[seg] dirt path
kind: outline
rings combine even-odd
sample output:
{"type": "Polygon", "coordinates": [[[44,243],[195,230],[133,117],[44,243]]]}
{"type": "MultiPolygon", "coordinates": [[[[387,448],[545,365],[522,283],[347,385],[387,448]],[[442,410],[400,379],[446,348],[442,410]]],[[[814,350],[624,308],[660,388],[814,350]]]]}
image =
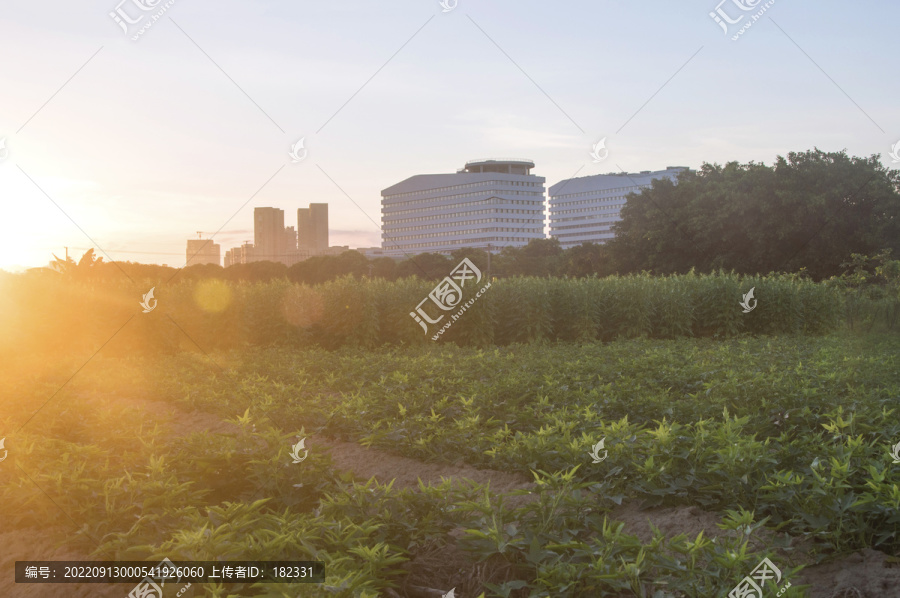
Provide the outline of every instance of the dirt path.
{"type": "Polygon", "coordinates": [[[0,554],[0,596],[20,598],[82,598],[107,597],[124,598],[135,584],[14,584],[15,562],[31,560],[77,561],[92,560],[87,555],[58,544],[72,535],[72,527],[54,527],[52,528],[28,529],[0,532],[0,547],[4,548],[0,554]]]}
{"type": "MultiPolygon", "coordinates": [[[[306,446],[311,452],[321,448],[329,454],[336,468],[350,472],[362,482],[374,476],[381,484],[394,480],[394,488],[417,488],[419,478],[426,484],[440,484],[442,478],[459,479],[466,478],[481,484],[489,484],[493,493],[506,493],[521,489],[531,489],[535,486],[530,477],[519,474],[485,469],[479,469],[466,465],[451,465],[439,463],[427,463],[354,443],[341,441],[322,436],[308,436],[306,446]]],[[[184,411],[168,402],[132,399],[128,401],[129,406],[137,407],[146,413],[152,413],[159,424],[169,426],[171,436],[181,436],[197,431],[228,434],[237,431],[236,426],[211,413],[198,411],[184,411]]]]}
{"type": "Polygon", "coordinates": [[[469,479],[481,484],[489,484],[492,493],[506,493],[522,489],[533,489],[536,485],[524,475],[493,470],[479,469],[465,465],[453,465],[438,463],[428,463],[348,442],[343,442],[321,437],[313,437],[308,444],[312,447],[322,446],[330,455],[333,463],[339,469],[352,472],[356,477],[365,480],[374,476],[380,483],[394,480],[394,488],[417,488],[419,478],[427,485],[441,483],[442,479],[469,479]]]}

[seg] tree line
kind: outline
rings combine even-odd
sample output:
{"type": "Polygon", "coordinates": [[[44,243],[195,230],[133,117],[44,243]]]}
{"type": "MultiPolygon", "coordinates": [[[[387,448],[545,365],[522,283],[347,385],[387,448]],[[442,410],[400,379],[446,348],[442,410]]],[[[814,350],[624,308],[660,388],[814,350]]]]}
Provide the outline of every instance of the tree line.
{"type": "MultiPolygon", "coordinates": [[[[489,257],[483,249],[461,248],[448,256],[434,253],[418,254],[399,261],[385,257],[370,259],[352,250],[336,256],[313,257],[289,267],[276,262],[257,262],[224,268],[214,265],[195,265],[180,269],[177,278],[217,278],[255,282],[285,278],[298,283],[319,284],[347,275],[394,280],[414,276],[429,280],[440,280],[464,257],[495,277],[531,276],[576,278],[645,272],[653,274],[705,273],[723,269],[742,274],[766,274],[772,272],[802,272],[817,281],[843,273],[852,255],[900,255],[900,171],[885,168],[877,155],[866,158],[848,156],[846,152],[826,152],[816,149],[778,157],[772,167],[761,163],[704,164],[698,171],[681,172],[676,184],[666,179],[655,180],[650,188],[628,195],[619,220],[614,226],[615,237],[605,244],[584,243],[564,250],[556,239],[534,240],[522,248],[506,247],[489,257]]],[[[53,270],[84,278],[105,278],[123,271],[134,277],[164,279],[176,275],[176,269],[155,265],[104,262],[90,251],[79,262],[58,260],[53,270]]]]}

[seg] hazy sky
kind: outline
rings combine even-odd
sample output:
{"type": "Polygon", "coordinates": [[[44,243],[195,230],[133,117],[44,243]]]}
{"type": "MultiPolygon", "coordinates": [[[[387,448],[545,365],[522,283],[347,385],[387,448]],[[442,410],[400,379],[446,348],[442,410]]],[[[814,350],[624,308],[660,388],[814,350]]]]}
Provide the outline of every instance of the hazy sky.
{"type": "Polygon", "coordinates": [[[861,155],[881,154],[884,164],[898,166],[887,153],[900,137],[900,81],[897,77],[896,23],[900,21],[900,4],[884,2],[776,2],[734,42],[731,37],[766,4],[755,0],[726,0],[720,8],[730,18],[745,17],[726,34],[709,15],[718,1],[460,1],[446,13],[438,0],[290,1],[176,0],[136,42],[131,39],[166,2],[144,12],[135,3],[155,4],[158,0],[125,0],[120,9],[131,18],[145,16],[125,34],[110,16],[120,0],[3,0],[0,28],[0,135],[6,142],[0,161],[0,268],[43,265],[66,245],[77,256],[95,244],[114,259],[183,266],[186,240],[199,231],[216,232],[223,251],[252,238],[252,208],[269,205],[285,209],[287,223],[295,225],[296,209],[314,201],[330,203],[331,245],[372,246],[380,243],[380,190],[417,173],[453,172],[471,158],[520,157],[532,159],[548,186],[564,178],[614,171],[657,170],[673,164],[698,168],[703,162],[758,161],[771,164],[776,155],[815,148],[861,155]],[[590,160],[590,146],[605,136],[609,157],[599,164],[590,160]],[[307,158],[292,164],[288,150],[304,136],[307,158]],[[744,12],[733,2],[757,5],[744,12]]]}

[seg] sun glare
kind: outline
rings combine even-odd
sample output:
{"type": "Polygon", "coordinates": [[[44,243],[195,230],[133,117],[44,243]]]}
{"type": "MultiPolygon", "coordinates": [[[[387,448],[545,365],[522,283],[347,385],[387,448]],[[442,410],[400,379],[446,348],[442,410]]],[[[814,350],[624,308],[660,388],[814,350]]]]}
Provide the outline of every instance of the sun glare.
{"type": "Polygon", "coordinates": [[[194,299],[197,305],[203,310],[209,313],[220,313],[227,309],[232,300],[232,292],[229,286],[221,280],[213,279],[203,281],[197,284],[194,293],[194,299]]]}

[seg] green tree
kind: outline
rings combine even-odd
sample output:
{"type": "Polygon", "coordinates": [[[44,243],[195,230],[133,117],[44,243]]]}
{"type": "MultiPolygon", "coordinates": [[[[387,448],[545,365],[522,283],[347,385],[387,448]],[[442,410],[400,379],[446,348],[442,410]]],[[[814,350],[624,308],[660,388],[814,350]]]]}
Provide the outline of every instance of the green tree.
{"type": "Polygon", "coordinates": [[[378,278],[383,278],[389,280],[396,280],[397,261],[388,257],[379,257],[371,260],[370,264],[372,268],[372,276],[378,278]]]}
{"type": "Polygon", "coordinates": [[[560,259],[561,269],[560,274],[576,278],[594,276],[600,277],[609,275],[614,273],[608,251],[604,245],[585,242],[566,250],[560,259]]]}
{"type": "Polygon", "coordinates": [[[497,276],[531,276],[544,277],[552,275],[559,275],[562,263],[563,251],[557,238],[548,239],[533,239],[525,246],[520,248],[508,246],[502,249],[496,261],[498,266],[493,269],[497,276]]]}
{"type": "MultiPolygon", "coordinates": [[[[451,253],[451,260],[454,267],[464,259],[469,259],[486,277],[488,269],[488,252],[484,250],[475,248],[462,248],[456,250],[451,253]]],[[[491,265],[493,266],[493,255],[491,265]]]]}
{"type": "Polygon", "coordinates": [[[195,264],[183,268],[179,273],[179,277],[188,280],[197,280],[211,278],[224,278],[224,268],[217,264],[195,264]]]}
{"type": "Polygon", "coordinates": [[[319,284],[333,280],[349,274],[358,278],[369,274],[369,267],[372,263],[363,255],[357,251],[353,250],[344,252],[335,256],[315,256],[297,263],[290,267],[287,272],[288,278],[295,282],[310,284],[319,284]]]}
{"type": "Polygon", "coordinates": [[[416,255],[397,264],[396,271],[397,278],[402,278],[414,276],[428,280],[439,280],[448,275],[455,265],[450,258],[441,254],[433,253],[425,253],[416,255]]]}
{"type": "Polygon", "coordinates": [[[224,274],[226,278],[233,281],[266,282],[276,279],[286,277],[287,273],[287,267],[281,263],[269,261],[259,261],[243,264],[235,264],[225,269],[224,274]]]}
{"type": "Polygon", "coordinates": [[[704,273],[720,268],[751,274],[805,269],[817,280],[840,273],[841,265],[852,253],[873,254],[884,249],[900,249],[900,172],[883,168],[877,155],[870,158],[849,157],[845,152],[826,153],[818,149],[777,158],[775,165],[729,163],[724,166],[706,164],[697,172],[682,172],[676,185],[667,180],[657,180],[641,194],[630,194],[622,212],[622,220],[615,225],[616,237],[609,244],[610,255],[620,273],[646,269],[658,273],[687,272],[692,267],[704,273]]]}
{"type": "Polygon", "coordinates": [[[103,264],[103,260],[102,256],[95,256],[93,247],[86,251],[77,263],[69,256],[64,260],[53,254],[54,260],[49,267],[65,276],[80,279],[85,279],[99,272],[103,264]]]}

